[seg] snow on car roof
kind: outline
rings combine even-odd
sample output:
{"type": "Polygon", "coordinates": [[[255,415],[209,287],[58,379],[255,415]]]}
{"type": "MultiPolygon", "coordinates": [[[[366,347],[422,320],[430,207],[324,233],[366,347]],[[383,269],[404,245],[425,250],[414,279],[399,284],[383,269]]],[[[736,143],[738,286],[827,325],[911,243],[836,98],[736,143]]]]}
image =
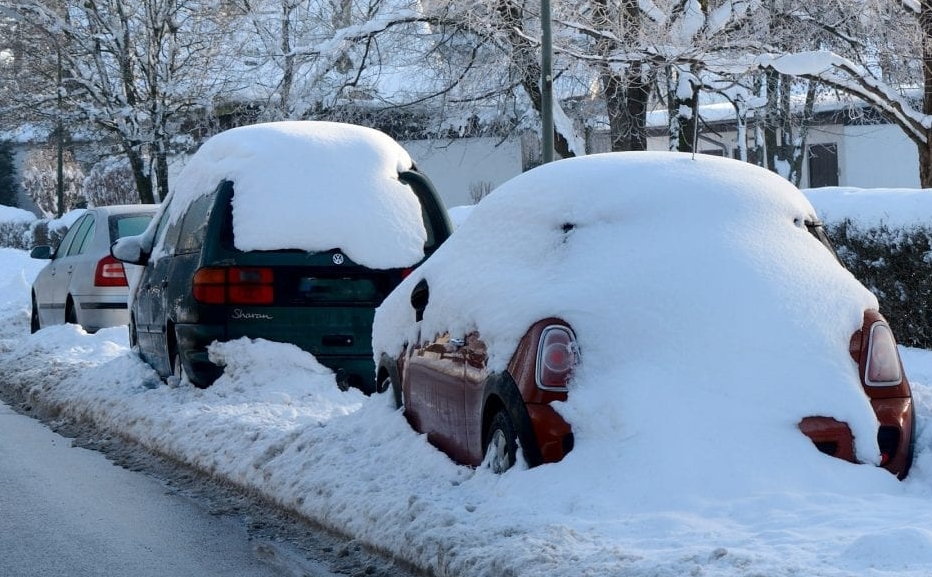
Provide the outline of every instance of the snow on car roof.
{"type": "Polygon", "coordinates": [[[412,169],[413,163],[407,152],[390,137],[374,129],[342,123],[307,121],[286,121],[238,127],[221,133],[207,140],[191,158],[178,176],[169,198],[172,219],[177,219],[194,199],[213,191],[223,179],[234,183],[233,220],[236,247],[242,250],[295,249],[317,251],[339,248],[357,263],[374,268],[390,268],[408,266],[421,260],[427,235],[422,219],[419,201],[410,188],[399,181],[398,173],[412,169]]]}
{"type": "Polygon", "coordinates": [[[849,338],[862,325],[864,309],[878,307],[877,301],[805,227],[816,212],[799,190],[775,174],[748,164],[726,159],[661,152],[605,153],[555,162],[516,177],[483,199],[443,246],[395,290],[377,311],[374,330],[375,353],[398,354],[404,342],[419,338],[409,299],[414,284],[425,277],[431,294],[420,329],[424,339],[448,330],[456,337],[478,329],[489,346],[489,369],[502,370],[522,335],[533,322],[551,316],[563,317],[576,331],[582,358],[567,402],[558,407],[574,428],[577,444],[567,461],[608,472],[620,467],[603,481],[659,497],[682,483],[676,479],[694,470],[700,494],[727,494],[818,482],[837,486],[840,468],[851,465],[820,455],[796,426],[803,417],[822,414],[848,422],[857,440],[857,453],[864,462],[879,462],[875,419],[848,351],[849,338]],[[788,460],[807,463],[802,467],[780,467],[788,460]]]}

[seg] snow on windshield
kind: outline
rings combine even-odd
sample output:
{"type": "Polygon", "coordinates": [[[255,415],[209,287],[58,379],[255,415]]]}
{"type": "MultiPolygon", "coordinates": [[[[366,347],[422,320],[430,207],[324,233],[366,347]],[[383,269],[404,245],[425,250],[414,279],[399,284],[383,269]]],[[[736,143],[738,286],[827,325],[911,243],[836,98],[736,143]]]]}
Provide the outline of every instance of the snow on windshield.
{"type": "Polygon", "coordinates": [[[233,221],[236,248],[243,250],[299,249],[313,252],[338,248],[357,263],[373,268],[392,268],[412,265],[422,259],[427,234],[422,221],[420,203],[411,188],[399,181],[398,174],[413,168],[412,160],[404,149],[384,133],[359,126],[330,122],[289,121],[239,127],[218,134],[204,143],[181,171],[166,202],[173,223],[193,200],[214,190],[223,179],[234,182],[233,221]]]}
{"type": "MultiPolygon", "coordinates": [[[[386,300],[377,312],[374,330],[375,352],[399,353],[404,342],[419,339],[409,299],[413,285],[424,277],[430,285],[430,300],[419,328],[424,339],[446,331],[457,337],[477,329],[489,345],[490,370],[502,370],[522,335],[536,321],[554,315],[568,321],[577,333],[582,360],[566,403],[558,408],[575,430],[576,447],[563,466],[547,471],[547,486],[575,470],[601,470],[600,476],[586,481],[596,493],[612,487],[637,496],[632,503],[658,505],[680,494],[684,478],[704,495],[738,495],[789,487],[838,486],[846,477],[842,461],[824,459],[796,426],[804,416],[825,415],[849,422],[857,440],[858,456],[865,462],[877,462],[876,421],[848,351],[849,338],[862,325],[864,309],[878,307],[876,299],[807,231],[804,222],[816,213],[800,191],[773,173],[740,162],[703,156],[642,152],[588,156],[549,164],[510,180],[481,201],[448,241],[386,300]],[[804,466],[787,468],[789,460],[804,466]]],[[[876,471],[875,482],[893,479],[886,471],[876,471]]]]}

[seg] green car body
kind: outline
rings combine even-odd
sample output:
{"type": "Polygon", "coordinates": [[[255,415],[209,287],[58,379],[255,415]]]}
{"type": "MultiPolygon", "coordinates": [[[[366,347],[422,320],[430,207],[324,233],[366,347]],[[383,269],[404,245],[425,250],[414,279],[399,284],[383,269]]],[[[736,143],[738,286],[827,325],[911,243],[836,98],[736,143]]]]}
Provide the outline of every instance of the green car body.
{"type": "MultiPolygon", "coordinates": [[[[208,359],[208,346],[215,341],[227,341],[245,337],[293,344],[313,354],[317,360],[334,371],[340,388],[353,386],[368,394],[376,390],[371,334],[374,310],[417,263],[408,268],[372,269],[353,262],[338,248],[326,251],[280,250],[242,251],[233,247],[232,200],[235,194],[234,184],[224,179],[211,194],[201,196],[186,208],[183,218],[173,221],[164,209],[153,236],[162,254],[153,259],[144,245],[111,249],[117,258],[146,266],[135,289],[130,312],[130,342],[163,379],[186,376],[195,386],[208,387],[223,371],[208,359]]],[[[398,175],[398,180],[409,187],[418,198],[427,235],[423,258],[429,256],[452,232],[450,221],[436,190],[424,175],[411,169],[398,175]]]]}

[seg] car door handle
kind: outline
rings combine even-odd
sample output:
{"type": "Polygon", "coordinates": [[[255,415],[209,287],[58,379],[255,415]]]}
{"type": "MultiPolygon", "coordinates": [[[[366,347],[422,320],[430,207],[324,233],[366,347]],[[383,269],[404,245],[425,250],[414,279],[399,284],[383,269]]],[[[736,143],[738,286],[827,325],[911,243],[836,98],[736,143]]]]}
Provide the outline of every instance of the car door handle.
{"type": "Polygon", "coordinates": [[[463,347],[466,343],[465,339],[455,338],[451,338],[448,342],[450,346],[457,348],[463,347]]]}
{"type": "Polygon", "coordinates": [[[163,280],[160,284],[161,288],[165,288],[168,287],[169,283],[168,280],[163,280]]]}

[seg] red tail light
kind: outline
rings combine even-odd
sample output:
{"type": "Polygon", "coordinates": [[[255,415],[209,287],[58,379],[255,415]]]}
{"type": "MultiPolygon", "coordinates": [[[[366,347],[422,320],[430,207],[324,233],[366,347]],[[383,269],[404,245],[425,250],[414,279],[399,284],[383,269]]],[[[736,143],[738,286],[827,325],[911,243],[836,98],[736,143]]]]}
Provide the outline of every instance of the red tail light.
{"type": "Polygon", "coordinates": [[[574,334],[567,326],[552,325],[544,329],[540,339],[537,358],[537,386],[546,390],[566,390],[568,381],[577,362],[577,347],[574,334]]]}
{"type": "Polygon", "coordinates": [[[112,255],[107,255],[98,262],[96,267],[94,281],[94,286],[103,287],[113,287],[128,286],[123,263],[114,258],[112,255]]]}
{"type": "Polygon", "coordinates": [[[266,268],[244,267],[206,267],[196,270],[193,281],[193,297],[199,302],[206,304],[224,304],[265,305],[272,304],[274,300],[274,275],[272,269],[266,268]]]}
{"type": "Polygon", "coordinates": [[[876,321],[869,327],[866,348],[867,355],[864,368],[863,381],[865,385],[876,387],[886,387],[899,385],[903,378],[901,364],[894,337],[888,325],[882,321],[876,321]]]}

